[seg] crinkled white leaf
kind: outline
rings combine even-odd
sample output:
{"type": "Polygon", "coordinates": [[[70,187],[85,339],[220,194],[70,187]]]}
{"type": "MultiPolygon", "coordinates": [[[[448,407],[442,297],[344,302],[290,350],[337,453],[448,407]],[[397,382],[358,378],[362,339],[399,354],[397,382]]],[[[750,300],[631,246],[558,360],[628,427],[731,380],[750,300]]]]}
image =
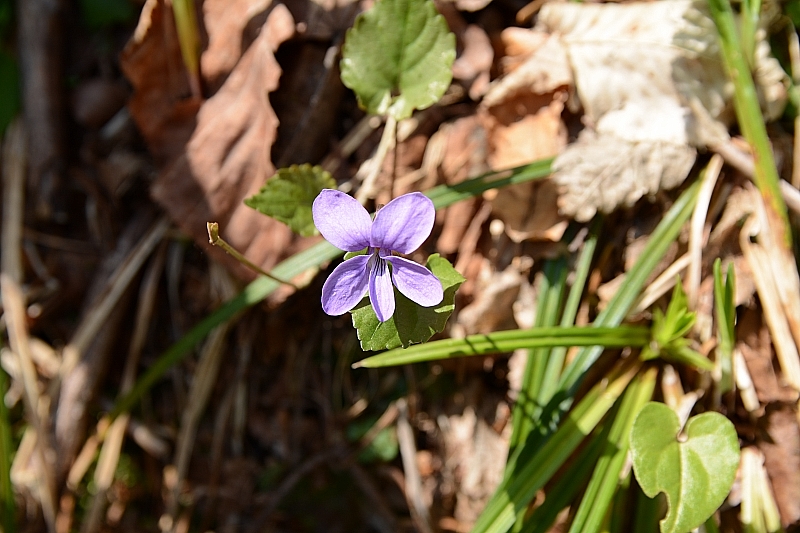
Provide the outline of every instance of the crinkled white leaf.
{"type": "Polygon", "coordinates": [[[556,160],[554,178],[563,188],[559,206],[579,221],[589,221],[597,211],[610,212],[619,206],[630,206],[643,196],[653,194],[661,188],[672,188],[682,183],[693,164],[696,156],[695,149],[685,144],[654,140],[636,142],[617,137],[610,133],[598,134],[586,129],[579,137],[578,141],[569,146],[556,160]]]}
{"type": "MultiPolygon", "coordinates": [[[[609,212],[621,205],[630,205],[641,197],[682,183],[694,163],[694,147],[702,147],[725,139],[732,115],[729,103],[732,91],[720,60],[715,26],[705,11],[705,2],[698,0],[665,0],[627,4],[549,3],[541,9],[536,30],[559,36],[573,72],[577,94],[594,134],[583,135],[556,160],[554,178],[562,190],[559,205],[563,213],[581,220],[591,218],[597,210],[609,212]]],[[[778,116],[786,102],[786,75],[771,55],[763,40],[757,48],[756,78],[767,118],[778,116]]]]}

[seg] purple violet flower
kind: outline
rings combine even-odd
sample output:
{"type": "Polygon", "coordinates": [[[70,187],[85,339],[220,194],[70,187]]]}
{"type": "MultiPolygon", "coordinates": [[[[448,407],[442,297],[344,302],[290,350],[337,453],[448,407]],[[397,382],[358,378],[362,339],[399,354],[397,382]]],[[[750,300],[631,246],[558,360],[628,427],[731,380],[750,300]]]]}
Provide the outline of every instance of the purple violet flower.
{"type": "Polygon", "coordinates": [[[337,190],[323,189],[313,203],[312,210],[314,223],[322,235],[333,245],[348,252],[355,252],[367,248],[367,254],[351,257],[336,267],[324,284],[321,299],[323,309],[328,315],[338,316],[350,310],[369,292],[371,303],[378,319],[383,323],[394,314],[395,300],[392,284],[404,295],[421,306],[428,307],[439,304],[443,299],[443,290],[440,280],[425,267],[392,253],[408,254],[416,250],[429,236],[434,224],[435,210],[432,201],[419,192],[399,196],[380,209],[373,220],[361,204],[351,196],[337,190]]]}

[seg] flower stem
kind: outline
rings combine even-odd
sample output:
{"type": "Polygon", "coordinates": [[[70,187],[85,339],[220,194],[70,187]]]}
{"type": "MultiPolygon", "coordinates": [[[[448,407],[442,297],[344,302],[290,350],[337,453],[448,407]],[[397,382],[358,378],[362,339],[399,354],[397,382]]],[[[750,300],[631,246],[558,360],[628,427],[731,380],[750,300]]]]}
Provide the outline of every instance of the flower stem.
{"type": "Polygon", "coordinates": [[[282,284],[288,285],[298,291],[298,287],[291,282],[278,278],[270,273],[265,271],[250,261],[243,255],[235,249],[222,238],[219,235],[219,225],[215,222],[207,222],[207,229],[209,237],[209,243],[213,245],[221,247],[227,253],[242,264],[255,272],[282,284]]]}

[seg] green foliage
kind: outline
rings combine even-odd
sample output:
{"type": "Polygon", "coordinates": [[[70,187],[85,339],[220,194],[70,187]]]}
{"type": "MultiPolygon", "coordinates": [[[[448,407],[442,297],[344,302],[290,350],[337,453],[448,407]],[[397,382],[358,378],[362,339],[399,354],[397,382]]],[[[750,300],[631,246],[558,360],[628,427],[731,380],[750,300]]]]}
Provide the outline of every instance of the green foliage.
{"type": "Polygon", "coordinates": [[[5,40],[8,36],[9,30],[11,27],[14,15],[13,4],[11,0],[0,0],[0,41],[5,40]]]}
{"type": "Polygon", "coordinates": [[[608,439],[605,443],[605,448],[595,466],[593,473],[568,533],[596,533],[601,531],[607,511],[620,482],[620,475],[628,455],[629,441],[632,426],[638,414],[652,396],[655,386],[657,369],[653,367],[638,375],[627,389],[621,400],[619,409],[615,411],[608,439]]]}
{"type": "Polygon", "coordinates": [[[449,261],[434,253],[428,259],[427,266],[440,281],[444,290],[443,302],[433,307],[423,307],[407,298],[394,288],[396,307],[394,315],[384,322],[379,321],[368,299],[364,298],[351,312],[353,324],[357,331],[363,350],[380,350],[396,348],[400,346],[406,347],[411,344],[425,342],[433,335],[442,331],[453,309],[456,290],[466,280],[452,266],[449,261]]]}
{"type": "Polygon", "coordinates": [[[305,164],[279,169],[274,177],[268,180],[258,193],[243,201],[246,205],[286,224],[295,232],[303,236],[310,236],[318,233],[314,225],[312,214],[312,205],[314,200],[324,188],[336,188],[336,182],[329,173],[318,166],[305,164]]]}
{"type": "MultiPolygon", "coordinates": [[[[219,325],[233,319],[244,310],[262,301],[280,287],[280,282],[262,276],[252,282],[237,296],[227,301],[212,313],[195,325],[180,339],[163,352],[158,358],[137,381],[130,392],[117,400],[111,412],[112,418],[131,409],[146,392],[150,390],[169,369],[184,359],[196,345],[206,337],[210,331],[219,325]]],[[[440,185],[425,192],[437,209],[446,207],[460,201],[477,196],[490,189],[541,179],[550,174],[553,158],[547,158],[509,171],[485,173],[454,185],[440,185]]],[[[284,260],[271,271],[282,279],[291,279],[312,269],[317,269],[324,263],[340,256],[342,252],[325,240],[284,260]]]]}
{"type": "Polygon", "coordinates": [[[627,366],[621,366],[589,391],[572,411],[565,415],[565,419],[556,432],[541,445],[532,450],[530,455],[522,454],[514,465],[513,471],[505,477],[474,526],[472,533],[502,533],[508,531],[526,509],[537,493],[554,475],[576,449],[595,428],[623,392],[642,364],[637,361],[630,361],[627,366]]]}
{"type": "MultiPolygon", "coordinates": [[[[358,455],[358,460],[363,463],[389,462],[395,459],[399,452],[399,445],[395,426],[389,426],[379,430],[374,437],[358,455]]],[[[352,442],[356,442],[367,434],[371,430],[380,417],[372,416],[355,420],[348,425],[346,431],[347,438],[352,442]]]]}
{"type": "Polygon", "coordinates": [[[20,107],[19,72],[14,58],[9,54],[4,51],[0,50],[0,137],[3,134],[20,107]]]}
{"type": "Polygon", "coordinates": [[[342,52],[341,77],[344,84],[355,92],[360,104],[368,113],[393,116],[397,121],[411,116],[414,109],[424,109],[438,101],[449,85],[452,78],[451,66],[455,58],[455,36],[450,32],[444,19],[436,10],[432,0],[378,0],[374,7],[358,16],[353,27],[347,33],[342,52]]]}
{"type": "Polygon", "coordinates": [[[4,370],[0,367],[0,531],[7,533],[12,533],[16,532],[15,519],[16,509],[14,492],[10,477],[11,463],[14,450],[12,439],[10,418],[8,409],[5,404],[4,399],[9,386],[8,377],[4,370]]]}
{"type": "Polygon", "coordinates": [[[735,341],[735,317],[736,311],[734,303],[735,287],[735,276],[732,263],[729,267],[727,274],[724,279],[721,270],[721,262],[718,257],[714,264],[714,284],[715,312],[717,321],[718,341],[716,352],[720,371],[719,392],[723,394],[733,389],[732,366],[733,349],[735,341]]]}
{"type": "Polygon", "coordinates": [[[634,473],[644,493],[652,498],[661,492],[665,492],[669,505],[668,513],[660,523],[662,533],[685,533],[701,525],[722,503],[729,492],[735,477],[740,455],[737,433],[732,423],[724,416],[715,412],[704,413],[690,419],[685,428],[685,438],[680,437],[680,422],[673,410],[664,404],[651,402],[644,407],[636,418],[631,431],[630,442],[634,473]]]}
{"type": "Polygon", "coordinates": [[[117,24],[129,22],[135,17],[136,13],[129,0],[80,0],[80,7],[84,22],[91,29],[95,30],[105,28],[117,24]]]}
{"type": "Polygon", "coordinates": [[[606,348],[645,347],[650,341],[650,331],[647,327],[633,326],[620,326],[612,328],[599,328],[588,326],[574,326],[570,327],[536,327],[524,330],[520,329],[495,332],[487,334],[474,334],[462,339],[444,339],[404,349],[398,348],[359,361],[355,366],[372,368],[414,363],[469,356],[511,352],[518,349],[587,346],[601,346],[606,348]]]}
{"type": "Polygon", "coordinates": [[[653,342],[642,351],[642,359],[646,360],[661,357],[674,362],[688,364],[707,370],[713,370],[713,363],[701,354],[689,348],[690,341],[684,336],[691,330],[696,318],[696,314],[689,311],[687,299],[682,289],[680,279],[678,278],[669,304],[665,314],[659,308],[654,311],[652,330],[652,338],[653,342]]]}

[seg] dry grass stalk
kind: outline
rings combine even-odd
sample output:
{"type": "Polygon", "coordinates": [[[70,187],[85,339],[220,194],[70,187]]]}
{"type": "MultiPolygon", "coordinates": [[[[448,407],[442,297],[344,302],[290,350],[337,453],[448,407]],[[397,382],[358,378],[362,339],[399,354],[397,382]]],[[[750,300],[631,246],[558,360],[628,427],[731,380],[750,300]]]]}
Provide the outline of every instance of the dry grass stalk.
{"type": "Polygon", "coordinates": [[[795,390],[800,391],[800,354],[797,349],[800,344],[800,282],[795,262],[783,245],[781,238],[772,233],[772,225],[768,223],[766,210],[761,195],[754,191],[752,195],[755,212],[747,221],[740,235],[740,245],[753,273],[753,277],[772,339],[785,379],[795,390]],[[755,237],[758,242],[752,242],[755,237]]]}
{"type": "Polygon", "coordinates": [[[701,279],[702,264],[703,256],[702,251],[707,242],[709,232],[705,231],[707,217],[711,200],[723,163],[722,157],[718,154],[714,154],[706,167],[704,179],[692,217],[690,225],[689,248],[690,263],[687,269],[686,280],[686,291],[689,308],[696,309],[701,279]]]}
{"type": "Polygon", "coordinates": [[[160,217],[153,225],[114,273],[100,299],[91,309],[78,326],[70,342],[64,349],[64,359],[62,364],[61,373],[62,378],[72,370],[79,361],[81,353],[85,351],[99,331],[103,327],[110,312],[114,308],[129,285],[155,247],[161,240],[169,227],[169,223],[166,217],[160,217]]]}
{"type": "Polygon", "coordinates": [[[673,288],[676,281],[676,277],[690,265],[691,261],[691,257],[688,252],[677,259],[644,290],[638,300],[631,314],[637,314],[642,312],[647,309],[660,298],[673,288]]]}
{"type": "MultiPolygon", "coordinates": [[[[206,407],[217,378],[219,366],[226,351],[226,339],[231,323],[230,320],[213,330],[203,348],[191,386],[185,409],[182,414],[181,425],[177,439],[174,464],[177,478],[174,484],[167,511],[173,524],[178,524],[178,497],[187,474],[198,425],[206,407]]],[[[219,264],[211,263],[212,285],[219,287],[224,299],[230,299],[236,292],[231,279],[219,264]]]]}
{"type": "Polygon", "coordinates": [[[750,446],[742,449],[740,471],[742,487],[741,518],[742,522],[747,529],[758,531],[777,531],[781,529],[780,517],[764,464],[765,458],[761,451],[754,447],[750,446]]]}
{"type": "Polygon", "coordinates": [[[36,433],[37,459],[39,466],[39,495],[44,515],[49,531],[55,531],[55,497],[56,489],[53,474],[53,465],[55,458],[49,437],[48,422],[49,398],[40,396],[38,378],[30,351],[28,331],[26,325],[26,315],[24,297],[18,284],[7,273],[0,273],[0,289],[11,350],[16,354],[25,392],[24,397],[27,416],[36,433]]]}
{"type": "Polygon", "coordinates": [[[24,209],[25,205],[24,198],[26,155],[25,130],[21,120],[16,120],[8,127],[3,148],[3,190],[2,241],[2,271],[17,283],[21,283],[23,279],[22,252],[22,240],[24,209]]]}
{"type": "Polygon", "coordinates": [[[432,533],[428,509],[423,499],[421,478],[416,459],[417,452],[412,428],[409,419],[407,401],[402,398],[396,401],[398,410],[397,429],[397,436],[405,477],[405,495],[417,530],[423,533],[432,533]]]}
{"type": "MultiPolygon", "coordinates": [[[[104,511],[108,502],[107,494],[113,482],[120,455],[124,437],[130,418],[129,413],[123,413],[114,420],[105,435],[94,475],[95,492],[86,517],[81,528],[81,533],[94,533],[100,529],[104,511]]],[[[125,395],[133,388],[140,355],[148,333],[156,300],[159,279],[163,271],[166,248],[162,246],[147,270],[140,289],[139,303],[120,389],[120,395],[125,395]]]]}
{"type": "Polygon", "coordinates": [[[734,367],[733,373],[736,384],[745,409],[752,414],[756,412],[760,409],[760,402],[747,365],[741,350],[735,348],[733,356],[734,367]]]}

